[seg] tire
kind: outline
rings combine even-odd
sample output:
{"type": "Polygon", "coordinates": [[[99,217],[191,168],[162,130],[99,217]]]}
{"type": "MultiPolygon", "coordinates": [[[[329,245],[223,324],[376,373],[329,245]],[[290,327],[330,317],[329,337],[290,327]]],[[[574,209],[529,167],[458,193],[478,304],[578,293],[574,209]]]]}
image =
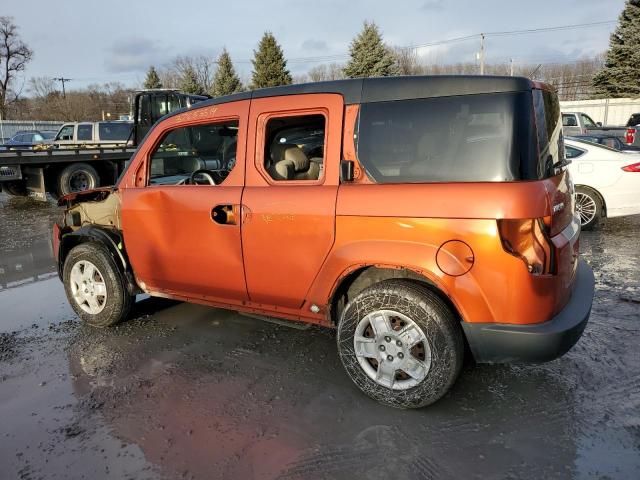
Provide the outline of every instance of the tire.
{"type": "Polygon", "coordinates": [[[576,188],[576,208],[580,216],[581,226],[582,230],[590,230],[596,227],[602,217],[603,211],[603,204],[600,196],[593,190],[589,188],[580,186],[576,188]]]}
{"type": "Polygon", "coordinates": [[[429,405],[440,399],[451,387],[459,375],[463,363],[464,343],[458,319],[438,295],[419,283],[398,279],[382,281],[364,290],[348,303],[339,322],[337,336],[338,351],[343,365],[350,377],[363,392],[381,403],[398,408],[417,408],[429,405]],[[378,325],[383,334],[376,335],[373,323],[378,325]],[[361,355],[356,355],[356,338],[361,339],[358,347],[361,355]],[[414,370],[411,375],[397,366],[414,370]],[[380,368],[385,362],[389,359],[386,371],[380,368]],[[420,340],[414,347],[410,345],[420,340]]]}
{"type": "Polygon", "coordinates": [[[24,180],[18,180],[16,181],[2,182],[2,190],[9,195],[14,196],[23,196],[21,197],[27,196],[28,193],[26,188],[26,184],[24,180]]]}
{"type": "Polygon", "coordinates": [[[92,189],[100,186],[100,180],[97,171],[90,165],[86,163],[74,163],[64,168],[59,174],[57,180],[57,192],[59,196],[63,196],[73,192],[92,189]]]}
{"type": "Polygon", "coordinates": [[[135,296],[130,295],[126,287],[123,276],[114,259],[105,247],[97,243],[90,242],[78,245],[71,250],[65,259],[63,271],[63,282],[68,299],[73,309],[84,322],[95,327],[105,327],[114,325],[126,318],[133,302],[135,296]],[[88,280],[90,275],[90,281],[85,285],[89,293],[82,289],[84,280],[88,280]],[[92,267],[98,272],[91,276],[88,269],[92,267]]]}

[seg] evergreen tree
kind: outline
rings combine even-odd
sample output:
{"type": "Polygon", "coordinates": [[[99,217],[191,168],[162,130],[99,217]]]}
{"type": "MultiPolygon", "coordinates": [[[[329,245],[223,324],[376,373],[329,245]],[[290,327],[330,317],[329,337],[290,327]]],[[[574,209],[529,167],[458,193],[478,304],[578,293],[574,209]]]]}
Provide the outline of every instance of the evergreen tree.
{"type": "Polygon", "coordinates": [[[162,84],[159,77],[157,72],[153,66],[151,66],[148,71],[144,84],[144,89],[157,89],[162,88],[162,84]]]}
{"type": "Polygon", "coordinates": [[[345,67],[344,72],[345,76],[349,78],[369,77],[378,76],[391,76],[399,74],[394,53],[384,44],[379,30],[376,24],[365,22],[362,30],[353,40],[350,46],[350,51],[351,59],[345,67]]]}
{"type": "Polygon", "coordinates": [[[617,97],[636,96],[640,95],[640,0],[627,0],[625,7],[619,18],[618,26],[610,38],[610,45],[606,58],[604,67],[592,80],[597,94],[602,96],[617,97]]]}
{"type": "Polygon", "coordinates": [[[243,89],[242,84],[235,70],[229,54],[225,48],[220,55],[217,62],[218,66],[214,77],[211,92],[211,96],[216,97],[226,95],[242,91],[243,89]]]}
{"type": "Polygon", "coordinates": [[[292,77],[286,67],[286,62],[282,49],[271,32],[265,32],[257,48],[254,52],[252,79],[252,88],[260,88],[284,85],[288,85],[292,83],[292,77]]]}
{"type": "Polygon", "coordinates": [[[186,67],[181,76],[179,84],[179,88],[183,93],[194,94],[200,95],[204,93],[202,88],[198,81],[198,78],[196,73],[192,67],[186,67]]]}

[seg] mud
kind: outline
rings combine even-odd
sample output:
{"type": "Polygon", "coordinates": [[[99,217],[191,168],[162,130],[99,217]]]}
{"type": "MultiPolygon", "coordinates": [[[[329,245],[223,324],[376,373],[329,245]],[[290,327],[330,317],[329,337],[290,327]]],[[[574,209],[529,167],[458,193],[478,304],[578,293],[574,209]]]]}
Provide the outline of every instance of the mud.
{"type": "Polygon", "coordinates": [[[622,478],[638,478],[640,467],[640,245],[640,216],[608,221],[602,230],[582,233],[581,250],[596,273],[597,291],[592,316],[580,343],[564,357],[548,364],[529,366],[491,366],[467,364],[453,390],[433,406],[421,410],[401,411],[382,406],[362,395],[345,374],[336,354],[334,333],[320,328],[292,328],[216,309],[140,297],[131,320],[113,329],[99,330],[81,326],[68,305],[48,250],[50,225],[59,212],[55,206],[0,196],[0,479],[9,478],[305,478],[622,478]]]}

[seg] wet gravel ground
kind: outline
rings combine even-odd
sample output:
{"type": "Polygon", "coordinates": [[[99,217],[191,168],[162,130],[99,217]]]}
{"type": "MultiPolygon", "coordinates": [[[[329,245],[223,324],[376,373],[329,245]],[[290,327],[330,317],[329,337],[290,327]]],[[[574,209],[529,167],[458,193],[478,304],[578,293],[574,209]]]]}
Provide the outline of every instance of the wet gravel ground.
{"type": "Polygon", "coordinates": [[[531,366],[467,365],[450,394],[430,408],[414,411],[400,411],[378,405],[360,393],[343,372],[336,354],[334,333],[318,328],[293,328],[210,308],[155,299],[140,299],[131,320],[113,329],[99,330],[81,326],[68,305],[52,261],[49,240],[50,225],[59,212],[55,206],[0,195],[0,478],[138,478],[266,478],[300,479],[477,478],[640,478],[640,217],[609,220],[599,231],[582,233],[582,252],[596,273],[597,291],[591,319],[579,344],[564,357],[547,364],[531,366]]]}

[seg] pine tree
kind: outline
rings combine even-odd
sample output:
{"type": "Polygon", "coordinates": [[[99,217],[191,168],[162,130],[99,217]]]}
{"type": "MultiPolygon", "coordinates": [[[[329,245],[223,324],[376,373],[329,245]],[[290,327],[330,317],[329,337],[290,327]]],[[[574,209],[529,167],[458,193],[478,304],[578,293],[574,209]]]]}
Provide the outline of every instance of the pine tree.
{"type": "Polygon", "coordinates": [[[191,67],[187,67],[183,72],[179,84],[179,88],[183,93],[194,94],[200,95],[204,93],[202,88],[198,81],[197,75],[195,71],[191,67]]]}
{"type": "Polygon", "coordinates": [[[155,89],[162,88],[162,84],[159,77],[157,72],[153,66],[151,66],[148,71],[144,84],[144,89],[155,89]]]}
{"type": "Polygon", "coordinates": [[[350,46],[350,51],[351,59],[345,67],[344,72],[345,76],[349,78],[369,77],[378,76],[392,76],[398,74],[398,69],[393,52],[384,44],[379,29],[375,23],[371,23],[365,22],[362,30],[353,40],[350,46]]]}
{"type": "Polygon", "coordinates": [[[225,48],[220,55],[217,62],[218,67],[214,76],[213,83],[211,90],[211,95],[215,97],[232,94],[243,90],[242,84],[235,70],[229,54],[225,48]]]}
{"type": "Polygon", "coordinates": [[[271,32],[266,31],[258,45],[258,49],[254,51],[252,79],[252,88],[263,88],[284,85],[288,85],[292,83],[292,78],[290,73],[286,67],[286,62],[282,49],[271,32]]]}
{"type": "Polygon", "coordinates": [[[619,18],[618,26],[610,38],[610,46],[606,56],[605,66],[592,80],[597,94],[602,96],[617,97],[636,96],[640,95],[640,0],[627,0],[625,7],[619,18]]]}

